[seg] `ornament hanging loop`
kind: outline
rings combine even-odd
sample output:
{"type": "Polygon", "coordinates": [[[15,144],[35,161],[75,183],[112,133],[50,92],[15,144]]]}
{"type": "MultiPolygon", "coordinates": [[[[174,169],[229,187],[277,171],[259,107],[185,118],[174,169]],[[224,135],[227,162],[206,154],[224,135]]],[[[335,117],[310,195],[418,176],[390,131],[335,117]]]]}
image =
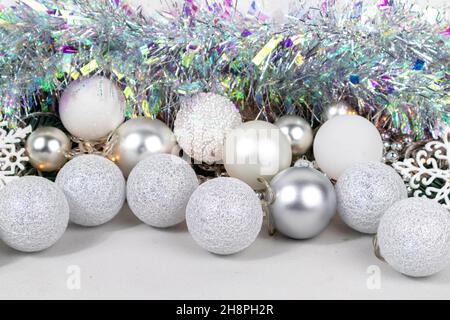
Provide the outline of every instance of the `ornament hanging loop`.
{"type": "Polygon", "coordinates": [[[269,207],[275,202],[275,194],[272,189],[268,181],[262,177],[261,177],[256,180],[264,185],[264,191],[263,189],[262,194],[261,203],[263,208],[264,214],[266,218],[268,230],[269,235],[272,236],[276,233],[276,230],[274,226],[272,221],[273,221],[269,207]]]}
{"type": "Polygon", "coordinates": [[[384,262],[386,262],[384,258],[381,254],[377,236],[375,235],[372,240],[373,247],[375,256],[381,261],[384,262]]]}

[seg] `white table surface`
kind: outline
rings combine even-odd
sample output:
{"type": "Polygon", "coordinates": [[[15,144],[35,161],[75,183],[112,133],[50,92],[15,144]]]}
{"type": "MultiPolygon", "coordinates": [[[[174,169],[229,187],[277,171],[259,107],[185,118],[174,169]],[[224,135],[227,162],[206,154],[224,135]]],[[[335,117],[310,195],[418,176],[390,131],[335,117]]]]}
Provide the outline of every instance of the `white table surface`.
{"type": "Polygon", "coordinates": [[[112,222],[96,228],[86,228],[71,226],[56,245],[45,251],[33,254],[22,254],[0,244],[0,299],[7,299],[321,299],[441,299],[450,298],[450,268],[429,278],[413,279],[397,273],[373,255],[371,237],[362,235],[350,230],[338,218],[317,238],[306,241],[293,241],[280,236],[269,237],[264,230],[251,247],[236,255],[224,257],[211,254],[196,245],[183,225],[167,230],[155,229],[140,223],[126,207],[112,222]],[[380,267],[380,289],[368,289],[367,282],[371,275],[367,271],[373,265],[380,267]],[[73,270],[80,270],[80,288],[67,287],[68,280],[73,280],[73,270]]]}

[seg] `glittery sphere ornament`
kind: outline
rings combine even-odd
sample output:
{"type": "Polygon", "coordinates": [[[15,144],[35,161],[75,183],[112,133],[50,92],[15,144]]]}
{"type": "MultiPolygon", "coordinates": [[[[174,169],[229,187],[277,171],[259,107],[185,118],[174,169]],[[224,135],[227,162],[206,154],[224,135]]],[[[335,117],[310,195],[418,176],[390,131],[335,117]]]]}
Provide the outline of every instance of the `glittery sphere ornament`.
{"type": "Polygon", "coordinates": [[[399,272],[409,276],[416,277],[429,276],[442,270],[450,265],[450,213],[442,206],[433,200],[424,198],[407,198],[396,203],[386,211],[381,220],[378,230],[377,236],[380,253],[390,266],[399,272]]]}
{"type": "Polygon", "coordinates": [[[113,149],[109,156],[119,167],[122,171],[127,178],[131,171],[138,162],[154,154],[163,153],[177,153],[178,149],[175,136],[168,126],[161,121],[156,119],[142,118],[135,118],[127,121],[120,126],[114,134],[113,140],[115,141],[113,149]]]}
{"type": "Polygon", "coordinates": [[[233,178],[217,178],[208,181],[200,186],[193,194],[188,203],[186,214],[186,218],[189,231],[196,242],[202,247],[210,252],[222,255],[233,254],[243,250],[252,244],[261,230],[263,216],[262,207],[259,199],[252,189],[248,185],[237,179],[233,178]]]}
{"type": "Polygon", "coordinates": [[[53,127],[40,127],[35,130],[27,139],[25,148],[30,162],[34,168],[44,172],[50,172],[58,170],[65,164],[67,160],[66,155],[71,151],[71,142],[64,132],[57,128],[53,127]]]}
{"type": "Polygon", "coordinates": [[[227,135],[225,142],[225,155],[224,162],[225,168],[228,174],[245,182],[256,190],[263,190],[265,185],[257,180],[261,177],[269,181],[279,172],[287,168],[291,165],[292,157],[291,145],[288,139],[280,130],[277,126],[265,121],[249,121],[230,131],[227,135]]]}
{"type": "Polygon", "coordinates": [[[383,143],[380,134],[375,126],[369,121],[361,116],[351,115],[345,115],[332,118],[321,126],[316,135],[314,142],[314,154],[318,167],[331,178],[336,179],[348,168],[354,164],[359,162],[370,161],[381,161],[383,156],[383,143]]]}
{"type": "Polygon", "coordinates": [[[314,169],[306,167],[293,167],[285,170],[274,177],[270,184],[272,190],[274,195],[274,201],[270,206],[271,217],[276,230],[286,236],[295,239],[306,239],[314,237],[324,230],[336,212],[336,195],[332,184],[323,174],[314,169]]]}
{"type": "Polygon", "coordinates": [[[174,124],[174,133],[181,148],[192,158],[198,161],[202,161],[210,164],[222,160],[223,156],[223,146],[226,133],[242,123],[241,117],[234,104],[228,98],[212,93],[201,93],[185,99],[182,102],[174,124]]]}
{"type": "Polygon", "coordinates": [[[68,162],[59,172],[56,179],[57,186],[61,187],[67,198],[70,209],[70,221],[76,224],[84,226],[97,226],[105,223],[112,219],[121,209],[124,203],[126,190],[125,184],[125,180],[119,168],[111,161],[101,156],[95,155],[80,155],[68,162]]]}
{"type": "Polygon", "coordinates": [[[149,225],[162,228],[169,227],[180,223],[185,220],[185,216],[186,206],[190,197],[198,186],[198,181],[195,173],[191,166],[184,160],[176,156],[168,154],[153,155],[142,161],[132,170],[127,182],[127,199],[129,206],[132,211],[140,220],[149,225]]]}
{"type": "Polygon", "coordinates": [[[335,186],[338,202],[338,211],[342,219],[347,225],[356,230],[363,233],[373,234],[377,232],[378,226],[382,215],[397,201],[407,198],[407,189],[402,179],[392,167],[379,162],[363,162],[354,165],[347,169],[339,178],[335,186]]]}
{"type": "Polygon", "coordinates": [[[52,182],[42,177],[26,176],[12,181],[3,188],[0,197],[0,238],[8,245],[17,250],[25,252],[34,252],[43,250],[55,244],[61,237],[65,231],[69,220],[69,206],[63,192],[52,182]]]}
{"type": "Polygon", "coordinates": [[[65,128],[74,136],[86,140],[96,140],[107,137],[109,133],[118,127],[124,120],[125,99],[121,90],[110,80],[104,77],[96,76],[89,78],[85,78],[71,83],[64,91],[60,100],[59,107],[60,118],[65,128]]]}
{"type": "Polygon", "coordinates": [[[286,135],[290,142],[293,156],[297,157],[304,154],[308,151],[312,144],[313,140],[313,131],[311,127],[308,122],[304,119],[298,116],[292,115],[287,115],[279,118],[274,124],[279,127],[282,133],[286,135]]]}
{"type": "Polygon", "coordinates": [[[339,101],[339,102],[330,105],[330,106],[326,107],[322,114],[323,116],[323,121],[327,121],[337,116],[348,115],[356,115],[357,113],[355,109],[346,102],[344,101],[339,101]]]}

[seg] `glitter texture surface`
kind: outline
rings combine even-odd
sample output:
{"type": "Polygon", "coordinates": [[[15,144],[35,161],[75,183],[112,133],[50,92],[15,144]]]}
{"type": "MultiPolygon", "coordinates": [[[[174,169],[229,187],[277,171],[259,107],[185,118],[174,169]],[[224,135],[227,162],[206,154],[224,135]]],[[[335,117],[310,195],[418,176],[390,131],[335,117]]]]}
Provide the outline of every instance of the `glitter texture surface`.
{"type": "Polygon", "coordinates": [[[44,178],[38,177],[30,176],[16,179],[8,184],[2,191],[0,198],[0,238],[11,247],[17,250],[25,252],[33,252],[43,250],[51,246],[59,240],[65,231],[69,220],[69,206],[63,193],[54,183],[44,178]]]}
{"type": "Polygon", "coordinates": [[[338,201],[338,212],[345,223],[352,228],[363,233],[373,234],[377,232],[378,225],[382,216],[394,203],[407,197],[407,190],[401,178],[394,169],[382,163],[376,162],[363,162],[355,165],[344,171],[338,180],[335,187],[338,201]]]}
{"type": "Polygon", "coordinates": [[[260,201],[252,189],[246,183],[234,178],[216,178],[201,185],[193,194],[187,206],[186,217],[188,228],[191,235],[198,244],[205,249],[213,253],[224,255],[236,253],[243,250],[252,244],[261,230],[263,217],[263,213],[260,201]]]}
{"type": "Polygon", "coordinates": [[[70,221],[76,224],[84,226],[96,226],[107,222],[113,218],[121,209],[125,200],[125,180],[119,168],[111,161],[103,157],[96,155],[82,155],[76,157],[67,163],[59,172],[56,179],[56,184],[62,188],[67,198],[70,208],[70,221]]]}
{"type": "Polygon", "coordinates": [[[388,263],[397,271],[410,276],[417,277],[428,276],[433,274],[442,270],[450,264],[450,214],[446,209],[436,202],[432,200],[423,198],[409,198],[396,203],[385,213],[381,220],[377,236],[381,254],[388,263]]]}
{"type": "Polygon", "coordinates": [[[127,199],[129,206],[132,211],[140,220],[149,225],[162,228],[173,226],[185,220],[185,216],[186,206],[192,194],[198,186],[198,181],[195,173],[191,166],[184,160],[176,156],[168,154],[153,155],[139,163],[132,171],[127,182],[127,199]]]}
{"type": "Polygon", "coordinates": [[[174,133],[180,146],[191,158],[208,163],[212,163],[222,160],[225,136],[229,131],[242,123],[241,116],[232,102],[227,98],[220,95],[209,93],[201,93],[183,100],[180,110],[177,115],[174,126],[174,133]]]}

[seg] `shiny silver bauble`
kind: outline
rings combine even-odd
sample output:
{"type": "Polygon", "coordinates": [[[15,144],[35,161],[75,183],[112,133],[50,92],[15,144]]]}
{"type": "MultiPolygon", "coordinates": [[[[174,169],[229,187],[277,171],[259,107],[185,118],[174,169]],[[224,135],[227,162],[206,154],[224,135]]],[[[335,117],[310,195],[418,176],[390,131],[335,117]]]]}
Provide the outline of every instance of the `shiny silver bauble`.
{"type": "Polygon", "coordinates": [[[30,134],[26,142],[25,148],[30,162],[34,168],[44,172],[50,172],[60,170],[67,160],[67,155],[71,149],[71,141],[64,132],[57,128],[53,127],[40,127],[30,134]]]}
{"type": "Polygon", "coordinates": [[[325,108],[323,112],[322,119],[324,122],[329,120],[337,116],[346,115],[357,115],[357,113],[355,109],[346,102],[344,101],[340,101],[338,102],[330,105],[326,107],[325,108]]]}
{"type": "Polygon", "coordinates": [[[270,184],[275,199],[273,203],[270,207],[271,216],[275,229],[282,234],[293,239],[306,239],[314,237],[324,230],[336,212],[337,202],[334,188],[330,181],[321,173],[314,169],[303,167],[293,167],[285,170],[274,177],[270,184]]]}
{"type": "Polygon", "coordinates": [[[308,122],[304,119],[298,116],[292,115],[286,115],[281,117],[274,123],[286,136],[290,142],[293,156],[299,156],[304,154],[308,151],[312,144],[313,140],[313,131],[311,127],[308,122]]]}
{"type": "Polygon", "coordinates": [[[161,121],[156,119],[144,118],[135,118],[127,121],[117,129],[112,139],[114,146],[109,158],[117,164],[126,178],[138,162],[154,154],[165,153],[174,153],[178,150],[176,140],[174,135],[170,128],[161,121]]]}

